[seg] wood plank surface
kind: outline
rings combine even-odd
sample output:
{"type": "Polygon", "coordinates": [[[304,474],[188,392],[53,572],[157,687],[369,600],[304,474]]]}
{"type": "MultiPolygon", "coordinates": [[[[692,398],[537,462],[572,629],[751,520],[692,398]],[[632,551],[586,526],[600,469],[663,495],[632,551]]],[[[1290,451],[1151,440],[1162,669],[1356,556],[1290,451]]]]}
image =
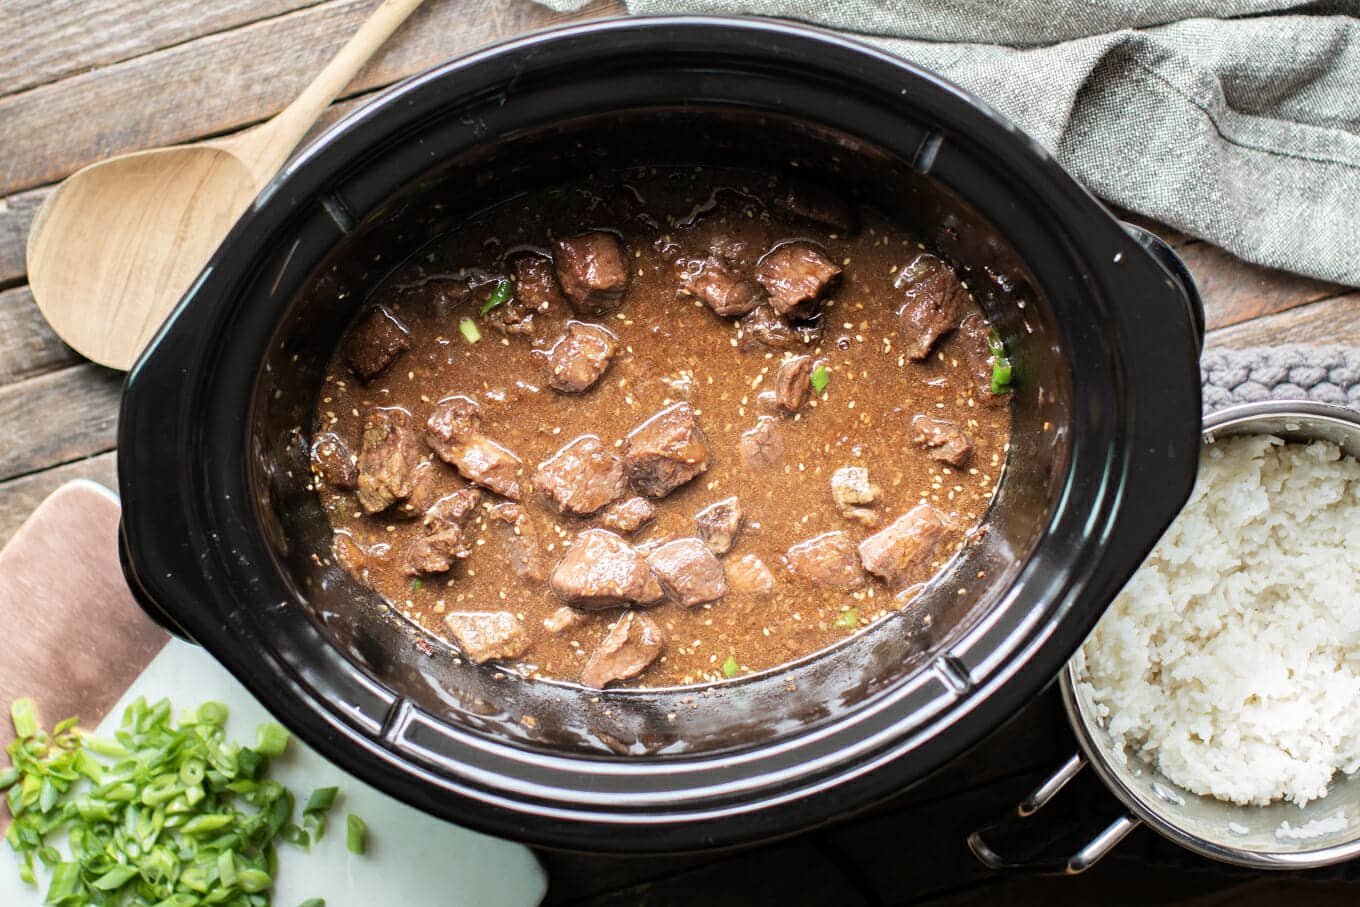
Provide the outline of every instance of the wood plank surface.
{"type": "Polygon", "coordinates": [[[0,484],[0,544],[7,542],[19,527],[45,498],[63,484],[74,479],[91,479],[113,490],[117,487],[116,456],[113,450],[87,458],[45,469],[0,484]]]}
{"type": "Polygon", "coordinates": [[[1209,331],[1347,293],[1345,287],[1243,262],[1220,248],[1201,241],[1180,247],[1177,252],[1191,271],[1205,304],[1206,324],[1209,331]]]}
{"type": "Polygon", "coordinates": [[[6,427],[6,443],[0,446],[0,481],[113,449],[123,375],[89,364],[80,364],[0,388],[0,424],[6,427]]]}
{"type": "Polygon", "coordinates": [[[1287,344],[1339,345],[1360,347],[1360,291],[1345,295],[1284,310],[1209,332],[1207,338],[1207,345],[1225,348],[1238,348],[1287,344]]]}
{"type": "Polygon", "coordinates": [[[56,336],[41,315],[27,286],[21,286],[13,289],[0,291],[0,386],[42,374],[79,361],[79,356],[56,336]]]}
{"type": "Polygon", "coordinates": [[[57,0],[41,3],[19,1],[5,4],[0,34],[0,96],[77,73],[321,2],[318,0],[118,0],[114,2],[91,2],[87,0],[57,0]]]}
{"type": "Polygon", "coordinates": [[[20,282],[26,273],[25,252],[28,232],[34,215],[50,193],[50,189],[45,188],[13,195],[7,198],[0,198],[0,289],[20,282]]]}
{"type": "MultiPolygon", "coordinates": [[[[88,163],[126,151],[176,143],[227,131],[267,118],[293,99],[365,18],[372,0],[330,0],[315,6],[175,46],[0,98],[0,196],[51,182],[88,163]]],[[[428,0],[353,81],[347,95],[383,85],[466,52],[524,32],[619,10],[616,0],[597,0],[579,13],[557,13],[527,0],[490,4],[469,0],[428,0]]]]}

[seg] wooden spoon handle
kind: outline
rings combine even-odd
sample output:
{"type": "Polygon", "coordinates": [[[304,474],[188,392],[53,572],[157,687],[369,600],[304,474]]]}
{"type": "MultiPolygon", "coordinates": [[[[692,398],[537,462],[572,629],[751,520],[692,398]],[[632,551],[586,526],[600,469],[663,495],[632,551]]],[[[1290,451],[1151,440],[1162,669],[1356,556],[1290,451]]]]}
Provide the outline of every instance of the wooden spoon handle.
{"type": "Polygon", "coordinates": [[[349,85],[366,62],[423,0],[384,0],[381,4],[317,76],[292,103],[267,123],[231,143],[231,150],[248,165],[259,188],[270,180],[330,102],[349,85]]]}

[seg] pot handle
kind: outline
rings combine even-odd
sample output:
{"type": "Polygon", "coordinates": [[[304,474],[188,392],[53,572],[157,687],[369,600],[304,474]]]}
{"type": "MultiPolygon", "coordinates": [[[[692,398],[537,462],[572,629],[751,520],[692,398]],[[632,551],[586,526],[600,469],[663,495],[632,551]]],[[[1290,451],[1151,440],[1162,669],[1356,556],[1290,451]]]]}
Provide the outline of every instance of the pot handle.
{"type": "Polygon", "coordinates": [[[994,870],[1035,875],[1076,875],[1092,867],[1142,822],[1127,812],[1121,814],[1078,850],[1068,856],[1039,857],[1024,859],[1010,859],[1001,855],[988,841],[998,836],[1009,837],[1018,825],[1026,821],[1052,800],[1086,765],[1081,755],[1075,754],[1010,812],[991,824],[971,833],[966,841],[974,856],[987,867],[994,870]]]}
{"type": "Polygon", "coordinates": [[[1192,275],[1182,259],[1164,240],[1146,229],[1125,221],[1120,221],[1121,227],[1164,268],[1179,287],[1198,346],[1203,349],[1206,326],[1203,302],[1192,275]]]}

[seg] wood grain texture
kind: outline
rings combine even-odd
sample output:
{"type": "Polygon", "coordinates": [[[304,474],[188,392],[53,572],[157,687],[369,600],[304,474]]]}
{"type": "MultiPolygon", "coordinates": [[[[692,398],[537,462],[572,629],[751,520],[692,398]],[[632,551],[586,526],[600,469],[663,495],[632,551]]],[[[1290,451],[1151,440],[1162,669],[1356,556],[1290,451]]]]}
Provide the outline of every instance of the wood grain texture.
{"type": "Polygon", "coordinates": [[[25,251],[29,227],[35,214],[50,192],[47,187],[0,199],[0,288],[12,285],[22,280],[26,272],[25,251]]]}
{"type": "MultiPolygon", "coordinates": [[[[34,216],[53,190],[54,186],[44,186],[0,198],[0,289],[23,282],[27,274],[26,257],[27,236],[34,216]]],[[[340,119],[357,109],[381,93],[381,89],[361,94],[333,104],[325,110],[302,140],[301,148],[340,119]]]]}
{"type": "Polygon", "coordinates": [[[52,0],[42,3],[20,1],[4,4],[3,26],[0,30],[0,96],[57,79],[310,5],[321,0],[87,0],[52,0]]]}
{"type": "Polygon", "coordinates": [[[1340,345],[1360,347],[1360,292],[1353,292],[1346,295],[1296,307],[1209,332],[1206,342],[1209,347],[1238,348],[1287,344],[1340,345]]]}
{"type": "Polygon", "coordinates": [[[0,388],[0,426],[6,426],[6,443],[0,446],[0,481],[112,449],[114,445],[122,375],[93,365],[81,364],[0,388]]]}
{"type": "MultiPolygon", "coordinates": [[[[22,628],[24,644],[6,646],[0,662],[0,704],[27,695],[40,704],[42,722],[46,727],[77,714],[86,728],[94,727],[169,639],[165,632],[151,622],[132,598],[123,579],[117,552],[119,507],[115,499],[83,483],[65,485],[45,500],[0,553],[0,612],[9,628],[22,628]]],[[[11,725],[0,721],[0,748],[14,738],[11,725]]]]}
{"type": "Polygon", "coordinates": [[[1207,328],[1213,330],[1346,293],[1345,287],[1251,264],[1238,259],[1225,250],[1207,243],[1197,242],[1180,247],[1178,252],[1190,270],[1205,302],[1207,328]]]}
{"type": "Polygon", "coordinates": [[[22,286],[0,292],[0,386],[33,377],[78,362],[79,356],[57,337],[39,311],[28,288],[22,286]]]}
{"type": "Polygon", "coordinates": [[[76,479],[90,479],[112,490],[117,488],[116,455],[112,450],[92,457],[50,468],[14,479],[0,485],[0,545],[7,543],[13,534],[43,500],[63,484],[76,479]]]}
{"type": "MultiPolygon", "coordinates": [[[[331,0],[316,6],[190,42],[0,98],[0,196],[54,181],[93,161],[131,150],[179,143],[259,121],[279,111],[296,96],[371,10],[371,0],[331,0]]],[[[346,95],[389,83],[460,54],[521,33],[621,9],[616,0],[599,0],[577,13],[561,14],[525,0],[490,5],[470,0],[430,0],[354,80],[346,95]]]]}

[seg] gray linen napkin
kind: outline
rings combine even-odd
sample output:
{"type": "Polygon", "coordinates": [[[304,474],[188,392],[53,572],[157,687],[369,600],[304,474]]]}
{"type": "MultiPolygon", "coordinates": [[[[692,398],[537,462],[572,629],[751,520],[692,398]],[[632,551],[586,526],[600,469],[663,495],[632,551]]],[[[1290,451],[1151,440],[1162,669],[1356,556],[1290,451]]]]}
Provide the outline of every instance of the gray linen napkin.
{"type": "MultiPolygon", "coordinates": [[[[1244,260],[1360,287],[1360,18],[1360,0],[1333,0],[1306,4],[1290,0],[805,0],[625,0],[632,13],[752,14],[798,19],[848,31],[945,76],[984,99],[1046,146],[1074,176],[1105,199],[1228,249],[1244,260]]],[[[585,0],[538,0],[557,9],[578,9],[585,0]]]]}

